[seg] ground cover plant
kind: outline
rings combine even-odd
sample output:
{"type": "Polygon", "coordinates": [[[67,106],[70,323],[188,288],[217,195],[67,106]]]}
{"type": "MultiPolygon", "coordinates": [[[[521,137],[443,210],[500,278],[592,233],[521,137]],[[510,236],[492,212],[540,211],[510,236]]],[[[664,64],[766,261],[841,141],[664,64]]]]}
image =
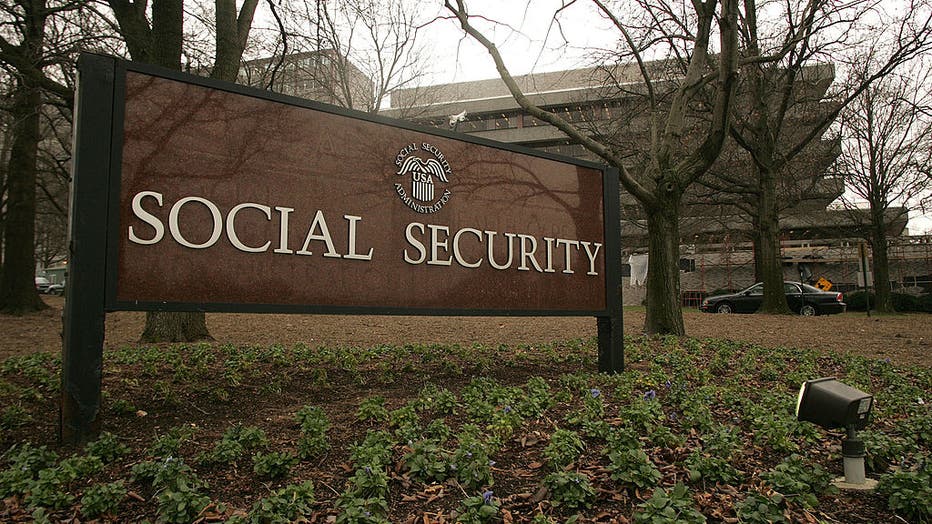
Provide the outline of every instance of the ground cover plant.
{"type": "Polygon", "coordinates": [[[59,448],[54,443],[60,365],[56,356],[41,353],[10,358],[0,365],[0,521],[49,522],[81,520],[175,522],[211,521],[252,522],[535,522],[927,522],[932,517],[929,456],[932,437],[932,373],[929,368],[896,366],[885,360],[710,339],[626,337],[627,371],[616,375],[595,374],[596,341],[579,340],[539,345],[486,346],[422,345],[351,347],[188,345],[124,348],[105,352],[103,422],[105,433],[81,448],[59,448]],[[874,420],[865,434],[869,475],[881,481],[874,493],[837,492],[828,481],[841,474],[840,434],[795,421],[793,410],[801,381],[831,375],[876,396],[874,420]]]}

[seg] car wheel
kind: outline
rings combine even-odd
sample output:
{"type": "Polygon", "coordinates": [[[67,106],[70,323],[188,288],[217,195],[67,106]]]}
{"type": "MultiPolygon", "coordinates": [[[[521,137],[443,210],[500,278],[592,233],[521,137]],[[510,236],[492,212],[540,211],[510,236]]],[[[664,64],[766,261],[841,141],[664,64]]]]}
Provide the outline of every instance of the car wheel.
{"type": "Polygon", "coordinates": [[[810,304],[804,304],[800,310],[800,315],[805,316],[815,316],[817,312],[815,307],[810,304]]]}
{"type": "Polygon", "coordinates": [[[729,314],[733,312],[732,306],[728,303],[726,302],[718,305],[715,309],[716,313],[725,314],[729,314]]]}

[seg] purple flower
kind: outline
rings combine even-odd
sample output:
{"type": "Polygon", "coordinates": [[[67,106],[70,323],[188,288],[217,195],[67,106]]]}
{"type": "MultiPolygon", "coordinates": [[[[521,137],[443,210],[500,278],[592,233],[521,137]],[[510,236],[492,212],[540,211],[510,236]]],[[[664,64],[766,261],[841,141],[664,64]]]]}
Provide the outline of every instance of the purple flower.
{"type": "Polygon", "coordinates": [[[592,398],[597,398],[601,395],[601,391],[599,389],[595,388],[591,389],[590,390],[590,394],[592,398]]]}
{"type": "Polygon", "coordinates": [[[643,398],[646,400],[654,400],[656,397],[656,391],[652,389],[650,390],[649,390],[645,393],[643,398]]]}
{"type": "Polygon", "coordinates": [[[665,384],[665,386],[668,390],[669,389],[672,387],[672,382],[669,380],[667,380],[665,384]]]}
{"type": "Polygon", "coordinates": [[[493,497],[493,491],[489,490],[490,491],[487,491],[482,494],[483,498],[483,503],[486,504],[491,504],[491,501],[493,497]]]}
{"type": "Polygon", "coordinates": [[[503,409],[504,413],[508,414],[509,413],[513,410],[512,409],[510,406],[506,405],[503,409]]]}

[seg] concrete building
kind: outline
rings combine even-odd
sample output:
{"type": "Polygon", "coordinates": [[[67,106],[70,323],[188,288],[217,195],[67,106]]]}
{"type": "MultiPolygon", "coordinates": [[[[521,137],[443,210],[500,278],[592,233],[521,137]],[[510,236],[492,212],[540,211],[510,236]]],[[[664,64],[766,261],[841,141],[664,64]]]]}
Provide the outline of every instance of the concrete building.
{"type": "MultiPolygon", "coordinates": [[[[787,167],[784,202],[781,218],[785,274],[788,281],[826,278],[843,290],[857,286],[857,246],[863,230],[851,215],[828,207],[844,192],[844,181],[830,170],[839,152],[837,141],[825,138],[815,141],[787,167]]],[[[552,126],[524,112],[513,99],[503,82],[498,78],[393,91],[390,105],[417,115],[416,122],[545,151],[595,161],[600,160],[552,126]],[[431,101],[419,106],[418,99],[431,101]]],[[[531,101],[592,133],[611,134],[616,142],[628,143],[633,150],[645,141],[647,116],[643,110],[644,84],[635,65],[617,65],[519,76],[516,81],[531,101]]],[[[687,196],[681,226],[681,285],[686,305],[698,305],[697,298],[714,290],[741,288],[754,283],[753,256],[749,234],[752,226],[735,198],[716,194],[708,187],[697,186],[693,194],[687,196]]],[[[892,210],[889,234],[898,247],[892,250],[891,275],[897,279],[894,288],[932,289],[932,249],[929,238],[904,241],[897,237],[905,231],[906,210],[892,210]]],[[[638,203],[622,189],[622,241],[624,261],[625,304],[640,304],[646,294],[639,273],[646,268],[646,224],[638,203]]],[[[790,121],[807,122],[833,107],[824,97],[835,76],[831,64],[806,67],[790,121]]],[[[727,145],[713,171],[748,173],[750,169],[746,154],[734,143],[727,145]]],[[[666,63],[650,63],[655,78],[668,78],[676,72],[664,70],[666,63]]],[[[382,111],[389,116],[403,117],[400,109],[382,111]]]]}
{"type": "Polygon", "coordinates": [[[357,66],[331,49],[318,51],[295,53],[284,57],[278,56],[251,60],[244,63],[240,70],[237,81],[241,84],[268,89],[276,92],[344,107],[366,110],[372,102],[374,88],[373,83],[357,66]]]}

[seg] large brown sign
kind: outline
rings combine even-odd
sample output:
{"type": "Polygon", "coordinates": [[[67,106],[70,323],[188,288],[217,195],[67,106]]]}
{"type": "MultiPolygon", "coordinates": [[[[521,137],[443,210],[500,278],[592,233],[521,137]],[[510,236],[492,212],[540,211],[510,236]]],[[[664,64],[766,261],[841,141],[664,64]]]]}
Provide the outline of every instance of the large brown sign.
{"type": "Polygon", "coordinates": [[[619,288],[620,260],[617,174],[586,163],[319,104],[97,55],[84,54],[79,61],[71,196],[69,276],[63,326],[61,440],[80,444],[99,430],[105,311],[132,310],[330,313],[509,315],[592,315],[598,318],[599,371],[616,372],[624,370],[619,288]]]}
{"type": "Polygon", "coordinates": [[[115,309],[145,309],[162,304],[233,304],[584,313],[607,311],[607,260],[603,171],[595,166],[554,159],[359,117],[209,87],[131,70],[126,74],[120,157],[116,283],[111,295],[115,309]]]}

